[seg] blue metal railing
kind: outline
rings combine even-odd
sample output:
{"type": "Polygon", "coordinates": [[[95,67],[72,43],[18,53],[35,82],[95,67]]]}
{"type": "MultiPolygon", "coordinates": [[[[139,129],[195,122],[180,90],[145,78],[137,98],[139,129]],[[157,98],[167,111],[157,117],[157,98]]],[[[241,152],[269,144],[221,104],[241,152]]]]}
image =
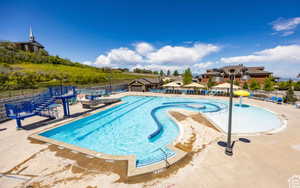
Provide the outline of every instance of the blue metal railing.
{"type": "Polygon", "coordinates": [[[56,99],[62,99],[63,102],[65,115],[68,116],[69,114],[68,103],[67,99],[71,97],[76,97],[76,94],[75,87],[71,86],[58,86],[56,87],[50,87],[47,91],[40,94],[36,96],[30,100],[13,103],[7,104],[5,104],[5,109],[7,117],[18,120],[17,121],[17,128],[21,128],[21,120],[23,120],[28,117],[30,117],[35,115],[46,116],[40,112],[47,109],[50,105],[54,104],[56,99]]]}

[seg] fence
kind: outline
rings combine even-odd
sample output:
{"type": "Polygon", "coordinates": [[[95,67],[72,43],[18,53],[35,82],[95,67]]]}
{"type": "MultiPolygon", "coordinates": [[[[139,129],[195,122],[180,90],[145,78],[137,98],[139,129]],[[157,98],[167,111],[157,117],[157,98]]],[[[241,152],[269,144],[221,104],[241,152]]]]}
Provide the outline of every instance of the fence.
{"type": "MultiPolygon", "coordinates": [[[[256,91],[251,91],[251,93],[256,94],[261,94],[265,95],[269,97],[275,96],[279,97],[283,97],[285,96],[287,91],[286,90],[282,90],[268,91],[258,90],[256,91]]],[[[300,91],[294,91],[294,94],[298,101],[299,99],[300,101],[300,91]]]]}
{"type": "Polygon", "coordinates": [[[10,119],[6,116],[5,105],[6,104],[10,103],[15,102],[13,103],[18,102],[29,100],[31,100],[40,93],[36,93],[34,94],[29,94],[21,96],[16,96],[8,98],[2,99],[0,99],[0,122],[4,121],[8,119],[10,119]]]}
{"type": "Polygon", "coordinates": [[[125,84],[114,84],[110,86],[110,85],[99,86],[95,86],[86,88],[83,89],[87,89],[102,90],[107,90],[116,91],[127,90],[128,88],[128,84],[126,83],[127,84],[123,83],[125,84]]]}
{"type": "Polygon", "coordinates": [[[40,88],[38,89],[29,89],[15,90],[1,91],[0,94],[0,101],[3,100],[4,100],[14,97],[25,96],[29,96],[46,91],[47,88],[40,88]]]}
{"type": "MultiPolygon", "coordinates": [[[[39,95],[42,92],[46,90],[44,89],[38,89],[36,90],[31,90],[25,91],[19,90],[21,91],[15,91],[9,95],[2,95],[2,99],[0,96],[0,122],[10,119],[6,116],[5,107],[5,106],[3,105],[14,102],[19,102],[28,100],[32,100],[35,96],[39,95]],[[12,95],[14,96],[9,96],[12,95]]],[[[111,88],[110,85],[98,86],[91,87],[85,89],[94,89],[96,90],[101,89],[105,89],[110,90],[110,87],[112,91],[118,91],[127,90],[128,88],[128,84],[115,84],[111,85],[111,88]]]]}

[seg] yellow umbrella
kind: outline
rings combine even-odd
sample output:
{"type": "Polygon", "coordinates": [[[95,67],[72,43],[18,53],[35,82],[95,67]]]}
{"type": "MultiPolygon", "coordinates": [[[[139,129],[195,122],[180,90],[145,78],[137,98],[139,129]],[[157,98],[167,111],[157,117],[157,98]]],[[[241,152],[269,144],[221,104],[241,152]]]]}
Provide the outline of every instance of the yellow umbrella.
{"type": "Polygon", "coordinates": [[[234,95],[240,96],[244,97],[242,96],[250,96],[250,93],[248,91],[242,90],[236,90],[238,91],[234,91],[234,95]]]}
{"type": "Polygon", "coordinates": [[[242,90],[238,90],[234,92],[234,95],[240,96],[240,102],[239,106],[242,107],[242,97],[249,96],[250,96],[250,93],[248,91],[242,90]]]}

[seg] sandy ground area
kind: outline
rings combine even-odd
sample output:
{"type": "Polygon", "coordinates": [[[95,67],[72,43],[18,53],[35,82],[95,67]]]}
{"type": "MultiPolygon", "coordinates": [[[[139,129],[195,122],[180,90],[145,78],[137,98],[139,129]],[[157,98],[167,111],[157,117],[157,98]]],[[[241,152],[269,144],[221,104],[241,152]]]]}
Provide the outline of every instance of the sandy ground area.
{"type": "MultiPolygon", "coordinates": [[[[28,139],[29,135],[51,126],[51,122],[45,120],[45,118],[37,117],[27,119],[22,123],[27,126],[27,130],[15,131],[15,121],[8,121],[0,124],[0,188],[21,187],[81,187],[85,188],[120,187],[154,187],[158,188],[195,187],[288,187],[288,178],[294,175],[300,175],[300,110],[290,105],[281,105],[250,99],[244,99],[245,103],[263,107],[284,116],[287,120],[287,128],[277,133],[252,136],[234,136],[234,155],[230,157],[224,154],[224,143],[226,139],[224,135],[197,115],[186,111],[176,111],[170,112],[184,128],[185,133],[180,142],[182,147],[190,152],[184,159],[166,169],[156,173],[139,176],[128,179],[124,170],[127,164],[123,162],[112,163],[99,159],[93,158],[55,146],[28,139]]],[[[78,114],[84,111],[79,104],[71,106],[71,114],[78,114]]],[[[192,96],[191,97],[201,98],[204,96],[192,96]]],[[[214,98],[205,96],[204,98],[214,98]]]]}

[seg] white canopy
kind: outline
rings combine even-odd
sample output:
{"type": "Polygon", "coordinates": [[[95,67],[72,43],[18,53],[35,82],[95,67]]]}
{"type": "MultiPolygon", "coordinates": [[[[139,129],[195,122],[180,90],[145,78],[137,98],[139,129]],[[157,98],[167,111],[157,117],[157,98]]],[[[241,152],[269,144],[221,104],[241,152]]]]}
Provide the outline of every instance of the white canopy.
{"type": "MultiPolygon", "coordinates": [[[[216,86],[211,87],[214,89],[230,89],[230,83],[222,83],[224,84],[220,84],[216,86]]],[[[233,85],[233,89],[240,89],[240,87],[236,85],[233,85]]]]}
{"type": "Polygon", "coordinates": [[[189,84],[183,86],[183,87],[188,88],[205,88],[205,86],[201,84],[194,82],[189,84]]]}
{"type": "Polygon", "coordinates": [[[173,81],[175,82],[171,82],[167,84],[164,84],[163,87],[180,87],[184,84],[182,82],[178,81],[173,81]]]}

